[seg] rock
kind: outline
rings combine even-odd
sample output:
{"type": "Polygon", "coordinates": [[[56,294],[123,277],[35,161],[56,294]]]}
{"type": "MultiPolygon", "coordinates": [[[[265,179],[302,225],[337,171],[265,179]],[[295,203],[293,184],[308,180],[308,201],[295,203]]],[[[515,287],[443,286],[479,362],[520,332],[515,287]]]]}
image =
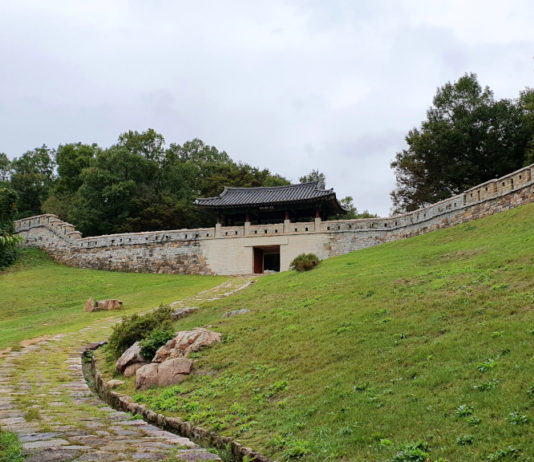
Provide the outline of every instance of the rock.
{"type": "Polygon", "coordinates": [[[124,369],[123,374],[126,377],[130,377],[136,374],[136,371],[143,366],[147,364],[149,364],[149,362],[145,361],[141,362],[136,362],[129,365],[124,369]]]}
{"type": "Polygon", "coordinates": [[[113,388],[117,388],[119,386],[124,384],[124,381],[116,379],[112,379],[107,382],[107,385],[113,389],[113,388]]]}
{"type": "Polygon", "coordinates": [[[176,320],[184,317],[198,310],[200,308],[196,307],[185,307],[187,308],[179,309],[175,310],[171,315],[172,319],[176,320]]]}
{"type": "Polygon", "coordinates": [[[95,308],[95,304],[92,298],[90,297],[85,304],[84,309],[85,312],[91,312],[96,310],[95,308]]]}
{"type": "Polygon", "coordinates": [[[230,317],[243,314],[250,312],[250,310],[246,309],[241,309],[233,311],[224,313],[223,317],[230,317]]]}
{"type": "Polygon", "coordinates": [[[190,374],[192,366],[192,361],[185,358],[176,358],[163,362],[165,363],[150,363],[139,368],[136,373],[136,390],[145,390],[153,386],[166,386],[178,383],[186,378],[190,374]]]}
{"type": "Polygon", "coordinates": [[[123,303],[121,300],[113,299],[109,299],[105,300],[101,300],[97,302],[97,306],[99,310],[113,310],[120,309],[123,303]]]}
{"type": "Polygon", "coordinates": [[[155,363],[150,363],[139,368],[136,373],[136,390],[145,390],[151,386],[158,385],[157,376],[158,368],[159,364],[155,363]]]}
{"type": "Polygon", "coordinates": [[[221,334],[202,328],[197,328],[191,331],[179,331],[176,337],[170,340],[163,346],[158,349],[152,361],[155,362],[160,363],[169,359],[176,358],[185,357],[191,352],[195,352],[208,345],[221,341],[221,334]]]}
{"type": "Polygon", "coordinates": [[[118,373],[123,373],[127,367],[133,364],[137,363],[141,363],[145,364],[148,362],[140,355],[141,347],[139,343],[140,342],[136,342],[124,352],[118,360],[116,364],[116,369],[118,373]]]}

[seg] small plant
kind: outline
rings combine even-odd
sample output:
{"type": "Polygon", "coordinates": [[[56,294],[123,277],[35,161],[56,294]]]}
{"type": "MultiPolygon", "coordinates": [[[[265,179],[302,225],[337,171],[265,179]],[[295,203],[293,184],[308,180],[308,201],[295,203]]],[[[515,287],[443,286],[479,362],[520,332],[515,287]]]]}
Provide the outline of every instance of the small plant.
{"type": "Polygon", "coordinates": [[[488,454],[487,461],[494,462],[506,459],[515,459],[519,457],[520,453],[520,449],[512,446],[506,448],[500,449],[489,455],[488,454]]]}
{"type": "Polygon", "coordinates": [[[481,423],[481,419],[480,418],[476,416],[472,416],[467,419],[467,423],[474,426],[478,425],[481,423]]]}
{"type": "Polygon", "coordinates": [[[481,384],[473,386],[474,390],[485,391],[489,391],[495,389],[499,382],[495,379],[481,384]]]}
{"type": "Polygon", "coordinates": [[[284,453],[284,460],[289,461],[287,460],[297,459],[303,457],[311,452],[311,443],[307,441],[301,440],[295,440],[290,443],[288,449],[284,453]]]}
{"type": "Polygon", "coordinates": [[[474,438],[472,435],[463,435],[455,439],[457,444],[462,446],[469,445],[473,444],[474,438]]]}
{"type": "Polygon", "coordinates": [[[531,421],[527,415],[522,415],[517,412],[513,412],[508,415],[507,419],[510,424],[515,425],[522,425],[527,424],[531,421]]]}
{"type": "Polygon", "coordinates": [[[531,385],[527,390],[526,392],[529,397],[534,398],[534,385],[531,385]]]}
{"type": "Polygon", "coordinates": [[[320,261],[318,257],[314,254],[301,254],[294,259],[291,263],[290,267],[298,271],[299,272],[308,271],[314,268],[318,265],[320,261]]]}
{"type": "Polygon", "coordinates": [[[463,417],[467,416],[472,415],[473,411],[473,408],[470,406],[466,404],[462,404],[456,409],[455,414],[459,417],[463,417]]]}
{"type": "Polygon", "coordinates": [[[140,353],[145,359],[150,360],[153,358],[156,352],[160,347],[164,345],[175,336],[174,331],[169,328],[167,324],[163,327],[159,327],[153,330],[149,333],[147,337],[140,341],[141,348],[140,353]]]}
{"type": "Polygon", "coordinates": [[[93,354],[94,353],[93,350],[87,350],[82,356],[82,362],[86,364],[92,362],[93,354]]]}
{"type": "Polygon", "coordinates": [[[423,441],[418,441],[418,442],[403,444],[405,445],[400,446],[398,451],[391,460],[393,462],[426,462],[429,457],[429,447],[427,443],[423,441]]]}
{"type": "Polygon", "coordinates": [[[480,372],[487,372],[495,368],[497,364],[497,362],[493,359],[488,359],[487,361],[478,363],[477,366],[477,370],[480,372]]]}

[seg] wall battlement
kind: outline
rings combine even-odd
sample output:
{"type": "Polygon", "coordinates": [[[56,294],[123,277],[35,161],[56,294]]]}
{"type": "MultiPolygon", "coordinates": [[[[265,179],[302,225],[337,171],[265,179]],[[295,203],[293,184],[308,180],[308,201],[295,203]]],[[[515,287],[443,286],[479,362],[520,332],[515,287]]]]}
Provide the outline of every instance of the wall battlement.
{"type": "Polygon", "coordinates": [[[292,259],[300,253],[315,253],[322,259],[391,241],[401,239],[486,216],[534,201],[534,164],[497,179],[491,180],[452,197],[415,211],[391,217],[344,220],[301,222],[293,223],[288,220],[275,224],[234,226],[134,233],[115,234],[82,238],[73,225],[62,221],[56,215],[48,214],[21,219],[15,222],[15,229],[24,239],[24,246],[44,249],[55,259],[66,264],[79,267],[125,271],[200,274],[247,274],[253,272],[253,248],[280,246],[280,270],[287,270],[292,259]]]}

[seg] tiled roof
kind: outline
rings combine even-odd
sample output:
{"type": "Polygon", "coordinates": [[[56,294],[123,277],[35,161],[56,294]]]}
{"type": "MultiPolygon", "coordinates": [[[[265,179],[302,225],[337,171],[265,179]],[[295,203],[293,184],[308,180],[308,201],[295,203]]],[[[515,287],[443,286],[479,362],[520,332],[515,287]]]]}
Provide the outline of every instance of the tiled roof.
{"type": "Polygon", "coordinates": [[[231,207],[256,206],[260,205],[305,202],[312,201],[316,199],[324,199],[331,198],[335,199],[335,192],[331,189],[328,190],[320,189],[317,181],[314,182],[272,187],[236,188],[238,187],[225,187],[224,191],[217,197],[203,198],[199,198],[194,201],[195,205],[202,207],[216,208],[221,207],[231,207]]]}

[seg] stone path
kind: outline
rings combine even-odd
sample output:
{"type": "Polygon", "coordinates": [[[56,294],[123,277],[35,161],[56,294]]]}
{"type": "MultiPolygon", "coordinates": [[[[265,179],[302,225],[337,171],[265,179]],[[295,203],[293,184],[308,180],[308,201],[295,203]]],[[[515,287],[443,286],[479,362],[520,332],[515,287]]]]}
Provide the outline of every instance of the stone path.
{"type": "MultiPolygon", "coordinates": [[[[78,332],[58,335],[10,353],[6,356],[0,368],[0,425],[3,430],[17,433],[29,462],[68,461],[98,461],[175,460],[189,461],[206,460],[222,460],[217,456],[199,447],[190,440],[159,429],[126,413],[116,411],[105,404],[89,390],[82,373],[81,353],[84,346],[92,342],[105,339],[109,334],[111,326],[121,318],[113,317],[92,324],[78,332]]],[[[181,308],[228,296],[249,285],[254,278],[232,278],[216,287],[175,303],[181,308]]]]}

